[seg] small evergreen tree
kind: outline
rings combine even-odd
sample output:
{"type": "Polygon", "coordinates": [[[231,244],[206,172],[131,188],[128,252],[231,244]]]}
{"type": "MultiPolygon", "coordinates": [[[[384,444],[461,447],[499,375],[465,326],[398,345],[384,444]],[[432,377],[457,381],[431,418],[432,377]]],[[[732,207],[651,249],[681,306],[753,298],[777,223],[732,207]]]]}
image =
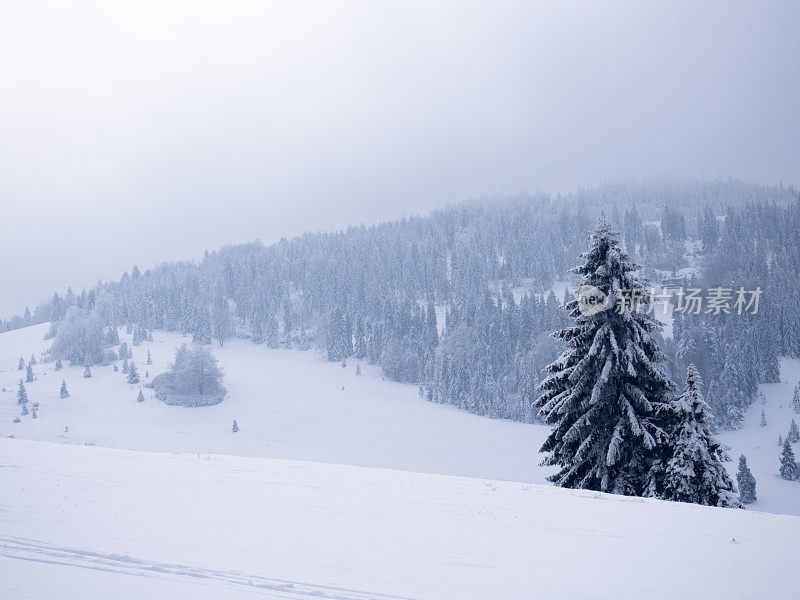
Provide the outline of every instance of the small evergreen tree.
{"type": "Polygon", "coordinates": [[[800,431],[794,419],[792,419],[789,430],[787,434],[787,441],[792,444],[797,443],[800,439],[800,431]]]}
{"type": "Polygon", "coordinates": [[[85,365],[85,367],[83,375],[84,378],[90,378],[93,376],[92,375],[89,363],[87,362],[85,365]]]}
{"type": "Polygon", "coordinates": [[[20,357],[17,370],[21,371],[21,370],[25,369],[26,362],[25,364],[24,358],[20,357]]]}
{"type": "Polygon", "coordinates": [[[57,359],[55,363],[55,369],[56,371],[60,371],[63,369],[63,365],[61,360],[59,359],[57,359]]]}
{"type": "Polygon", "coordinates": [[[31,364],[30,363],[27,365],[26,372],[26,382],[30,383],[34,381],[35,379],[35,375],[31,364]]]}
{"type": "Polygon", "coordinates": [[[65,380],[62,379],[62,382],[60,390],[60,398],[63,399],[69,398],[69,393],[66,384],[65,380]]]}
{"type": "Polygon", "coordinates": [[[149,349],[147,352],[146,363],[146,365],[152,365],[152,360],[151,355],[149,349]]]}
{"type": "Polygon", "coordinates": [[[34,419],[38,418],[38,412],[39,404],[38,402],[34,402],[32,406],[32,418],[34,419]]]}
{"type": "Polygon", "coordinates": [[[710,410],[701,393],[702,381],[695,366],[690,364],[687,371],[685,391],[673,401],[672,413],[677,416],[676,423],[669,430],[672,452],[665,466],[663,490],[659,495],[663,499],[723,507],[741,507],[736,495],[737,489],[722,462],[729,460],[724,447],[716,440],[711,432],[712,423],[710,410]]]}
{"type": "Polygon", "coordinates": [[[141,387],[140,389],[137,398],[137,402],[141,402],[140,403],[144,401],[144,398],[143,393],[141,387]]]}
{"type": "Polygon", "coordinates": [[[757,498],[756,491],[756,481],[747,464],[745,455],[740,455],[738,470],[736,477],[739,489],[739,495],[740,501],[744,504],[750,504],[756,502],[757,498]]]}
{"type": "Polygon", "coordinates": [[[763,427],[767,426],[767,422],[764,410],[762,409],[761,413],[760,422],[760,426],[763,427]]]}
{"type": "Polygon", "coordinates": [[[135,384],[139,383],[140,379],[135,363],[135,362],[131,361],[128,372],[127,382],[130,384],[135,384]]]}
{"type": "Polygon", "coordinates": [[[129,370],[129,364],[128,360],[127,355],[123,358],[122,373],[124,374],[128,374],[129,370]]]}
{"type": "Polygon", "coordinates": [[[34,354],[31,355],[28,365],[36,365],[37,363],[36,359],[34,354]]]}
{"type": "Polygon", "coordinates": [[[788,439],[784,443],[780,459],[780,474],[783,479],[792,481],[797,479],[797,465],[795,461],[795,456],[788,439]]]}
{"type": "Polygon", "coordinates": [[[28,402],[28,398],[27,393],[22,380],[20,380],[19,385],[17,396],[18,400],[18,404],[24,406],[28,402]]]}
{"type": "Polygon", "coordinates": [[[792,404],[793,406],[794,412],[800,414],[800,383],[794,387],[792,404]]]}
{"type": "Polygon", "coordinates": [[[238,432],[239,430],[238,424],[236,420],[233,420],[232,428],[232,432],[238,432]]]}
{"type": "Polygon", "coordinates": [[[29,411],[28,412],[27,404],[23,404],[21,408],[21,413],[19,413],[23,416],[27,415],[29,411]]]}

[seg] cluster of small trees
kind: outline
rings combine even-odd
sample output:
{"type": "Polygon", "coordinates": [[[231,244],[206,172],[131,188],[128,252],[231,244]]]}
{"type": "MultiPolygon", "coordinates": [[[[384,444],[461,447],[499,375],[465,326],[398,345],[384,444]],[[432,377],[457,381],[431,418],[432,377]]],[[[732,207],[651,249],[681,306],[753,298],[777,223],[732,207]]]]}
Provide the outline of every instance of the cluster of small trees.
{"type": "MultiPolygon", "coordinates": [[[[17,403],[20,407],[20,416],[27,416],[30,412],[32,419],[38,419],[40,404],[37,402],[33,402],[29,411],[28,406],[29,400],[27,390],[22,379],[20,379],[17,394],[17,403]]],[[[68,398],[69,394],[64,380],[62,380],[60,391],[60,398],[68,398]]],[[[20,422],[20,417],[15,417],[14,422],[20,422]]],[[[32,378],[29,382],[33,381],[32,378]]]]}
{"type": "Polygon", "coordinates": [[[174,359],[170,365],[168,371],[155,377],[150,385],[154,389],[156,397],[167,404],[187,406],[203,406],[216,404],[223,401],[226,391],[223,385],[223,373],[212,353],[206,348],[196,344],[192,346],[182,345],[176,351],[174,359]]]}

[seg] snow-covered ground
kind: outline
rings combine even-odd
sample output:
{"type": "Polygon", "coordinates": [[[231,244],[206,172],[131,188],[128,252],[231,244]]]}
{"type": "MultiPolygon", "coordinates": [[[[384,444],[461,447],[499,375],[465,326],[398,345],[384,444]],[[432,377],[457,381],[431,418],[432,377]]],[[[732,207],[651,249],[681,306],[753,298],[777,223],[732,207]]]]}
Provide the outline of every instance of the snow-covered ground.
{"type": "MultiPolygon", "coordinates": [[[[198,408],[169,407],[152,398],[152,392],[144,388],[146,402],[136,403],[139,386],[127,385],[123,374],[110,366],[93,368],[93,378],[84,380],[82,367],[67,367],[55,373],[52,363],[35,365],[36,381],[25,385],[31,402],[40,402],[39,418],[22,417],[22,423],[12,423],[19,410],[15,399],[19,379],[18,360],[48,349],[52,342],[44,340],[46,324],[0,334],[0,391],[0,432],[0,436],[83,445],[88,444],[120,449],[279,458],[543,484],[549,470],[538,465],[542,456],[537,452],[550,428],[478,417],[444,405],[434,405],[418,397],[416,387],[383,380],[378,369],[362,363],[363,376],[355,375],[355,361],[344,368],[308,352],[267,349],[244,340],[233,340],[212,349],[224,367],[229,394],[220,405],[198,408]],[[58,395],[62,378],[66,380],[71,397],[61,400],[58,395]],[[236,419],[241,431],[231,433],[232,419],[236,419]]],[[[791,393],[800,376],[800,361],[782,361],[783,383],[764,386],[768,427],[759,427],[761,404],[751,407],[743,431],[721,433],[720,438],[732,447],[729,469],[735,475],[737,455],[744,453],[756,478],[759,501],[750,510],[800,515],[800,482],[788,482],[778,477],[778,434],[785,435],[792,417],[791,393]]],[[[151,377],[165,370],[177,346],[186,340],[176,333],[154,332],[154,340],[132,349],[140,375],[149,370],[151,377]],[[144,364],[148,349],[154,365],[144,364]]]]}
{"type": "Polygon", "coordinates": [[[0,439],[0,576],[3,598],[122,599],[312,598],[378,600],[402,598],[459,599],[515,598],[782,599],[798,597],[797,557],[800,552],[800,518],[616,496],[535,485],[315,463],[220,455],[155,453],[0,439]]]}
{"type": "MultiPolygon", "coordinates": [[[[30,402],[39,402],[39,417],[15,422],[19,359],[48,349],[43,325],[0,335],[0,581],[8,598],[238,598],[243,597],[363,599],[430,598],[617,597],[624,586],[626,596],[656,598],[787,598],[797,594],[796,556],[800,548],[800,517],[759,513],[765,511],[800,514],[800,485],[777,477],[777,435],[789,428],[791,391],[800,373],[800,361],[783,362],[784,383],[764,387],[768,427],[759,427],[761,404],[751,408],[745,429],[721,436],[737,453],[745,451],[758,482],[759,503],[746,512],[557,489],[545,484],[538,449],[549,428],[478,417],[418,398],[416,387],[383,380],[375,367],[331,364],[311,352],[269,350],[238,339],[212,349],[225,369],[229,394],[220,405],[200,408],[165,406],[145,388],[145,403],[135,402],[139,388],[110,366],[95,366],[89,380],[77,366],[55,372],[53,362],[35,365],[36,381],[26,384],[30,402]],[[67,382],[70,398],[58,398],[62,378],[67,382]],[[241,431],[231,432],[233,418],[241,431]]],[[[164,370],[183,337],[155,331],[155,340],[132,348],[138,371],[154,376],[164,370]],[[149,349],[154,364],[144,364],[149,349]]]]}
{"type": "MultiPolygon", "coordinates": [[[[83,379],[83,367],[67,367],[56,373],[53,363],[35,365],[36,381],[26,385],[30,402],[40,402],[39,418],[22,417],[22,423],[12,423],[19,410],[16,401],[18,381],[26,372],[17,370],[18,359],[48,349],[52,342],[43,340],[48,326],[42,325],[0,334],[0,390],[0,433],[0,438],[13,434],[18,438],[159,452],[214,453],[281,458],[520,481],[545,481],[538,449],[546,434],[546,428],[474,416],[447,405],[434,405],[419,397],[417,387],[383,380],[378,368],[361,363],[362,376],[355,375],[356,362],[349,362],[345,369],[310,352],[267,349],[244,340],[230,340],[222,349],[216,344],[210,347],[224,368],[228,394],[222,404],[198,408],[170,407],[152,398],[152,390],[143,389],[147,401],[136,403],[139,385],[128,385],[122,372],[114,372],[112,366],[93,366],[91,379],[83,379]],[[72,397],[62,400],[58,394],[63,377],[72,397]],[[241,431],[231,433],[232,420],[236,419],[241,431]]],[[[188,340],[175,333],[156,332],[153,341],[131,348],[137,368],[143,378],[146,368],[152,377],[164,371],[173,357],[175,348],[188,340]],[[144,364],[149,349],[154,365],[144,364]]],[[[120,330],[121,337],[131,343],[131,337],[120,330]]]]}

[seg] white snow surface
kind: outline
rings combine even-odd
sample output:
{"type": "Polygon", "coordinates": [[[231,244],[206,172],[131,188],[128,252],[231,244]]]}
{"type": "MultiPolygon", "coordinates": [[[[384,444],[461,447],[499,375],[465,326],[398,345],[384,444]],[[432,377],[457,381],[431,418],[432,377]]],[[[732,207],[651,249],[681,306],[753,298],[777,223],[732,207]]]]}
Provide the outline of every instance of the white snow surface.
{"type": "MultiPolygon", "coordinates": [[[[782,481],[777,474],[777,434],[789,428],[791,391],[800,374],[800,361],[783,361],[784,383],[764,387],[768,427],[758,427],[761,404],[751,407],[744,430],[721,435],[735,459],[743,450],[758,481],[758,503],[744,512],[542,486],[548,471],[540,466],[538,450],[549,428],[478,417],[418,398],[416,387],[382,380],[378,369],[361,362],[362,376],[355,375],[355,361],[343,368],[309,352],[269,350],[240,339],[212,349],[225,369],[228,397],[216,407],[188,408],[163,405],[145,388],[146,402],[136,403],[138,389],[110,366],[93,366],[93,378],[84,379],[82,366],[55,372],[53,362],[35,365],[36,381],[26,384],[30,402],[40,402],[39,417],[15,424],[19,358],[47,350],[47,324],[0,334],[0,428],[0,598],[46,598],[332,598],[336,599],[449,598],[784,598],[800,596],[795,564],[800,547],[800,518],[757,511],[800,514],[800,483],[782,481]],[[72,397],[58,398],[62,377],[72,397]],[[233,418],[239,422],[240,432],[230,432],[233,418]]],[[[155,331],[155,340],[132,348],[139,372],[162,373],[184,337],[155,331]],[[144,364],[149,349],[154,365],[144,364]]]]}
{"type": "Polygon", "coordinates": [[[546,486],[338,465],[222,455],[153,453],[2,439],[0,448],[0,575],[4,598],[121,599],[304,598],[357,599],[620,598],[676,599],[793,598],[799,593],[796,564],[800,543],[800,518],[568,490],[546,486]]]}

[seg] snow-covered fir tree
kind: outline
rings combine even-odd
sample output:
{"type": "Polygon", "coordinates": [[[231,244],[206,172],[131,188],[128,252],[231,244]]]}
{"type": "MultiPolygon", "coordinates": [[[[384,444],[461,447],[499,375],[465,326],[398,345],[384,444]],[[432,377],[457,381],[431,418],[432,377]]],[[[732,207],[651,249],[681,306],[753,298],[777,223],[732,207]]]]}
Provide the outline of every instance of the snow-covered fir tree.
{"type": "Polygon", "coordinates": [[[135,362],[131,361],[129,366],[127,380],[128,384],[135,384],[139,383],[140,379],[137,368],[135,362]]]}
{"type": "Polygon", "coordinates": [[[232,432],[234,432],[234,433],[239,431],[239,427],[237,421],[235,420],[233,420],[232,428],[232,432]]]}
{"type": "Polygon", "coordinates": [[[55,366],[54,365],[55,371],[60,371],[63,369],[63,365],[60,359],[56,359],[55,366]]]}
{"type": "Polygon", "coordinates": [[[31,415],[33,419],[37,419],[38,417],[39,402],[34,402],[32,405],[32,415],[31,415]]]}
{"type": "Polygon", "coordinates": [[[24,406],[28,401],[27,391],[26,390],[22,380],[20,380],[17,395],[17,399],[18,404],[24,406]]]}
{"type": "Polygon", "coordinates": [[[760,426],[763,427],[767,426],[767,421],[765,413],[765,412],[762,408],[760,418],[760,426]]]}
{"type": "Polygon", "coordinates": [[[756,481],[748,466],[744,455],[740,455],[739,460],[738,469],[736,477],[739,490],[739,499],[744,504],[750,504],[756,502],[757,498],[756,489],[756,481]]]}
{"type": "Polygon", "coordinates": [[[140,387],[137,397],[137,402],[144,402],[144,396],[141,388],[140,387]]]}
{"type": "Polygon", "coordinates": [[[800,431],[794,419],[792,419],[787,435],[787,441],[792,444],[797,443],[800,439],[800,431]]]}
{"type": "Polygon", "coordinates": [[[35,375],[31,364],[30,363],[27,365],[26,372],[26,382],[30,383],[34,381],[35,379],[35,375]]]}
{"type": "Polygon", "coordinates": [[[605,306],[598,312],[582,311],[577,299],[565,305],[574,324],[553,334],[566,344],[566,351],[546,368],[547,378],[539,385],[542,393],[534,404],[544,421],[555,426],[540,450],[548,454],[543,463],[561,468],[550,480],[563,487],[582,488],[628,495],[641,495],[660,486],[659,474],[651,472],[651,466],[660,448],[668,442],[662,423],[671,410],[669,398],[675,387],[658,365],[667,359],[657,342],[661,324],[645,311],[614,309],[625,289],[642,295],[648,285],[635,275],[638,268],[621,247],[609,223],[601,218],[589,239],[590,249],[581,255],[585,263],[571,271],[582,276],[581,286],[594,286],[607,296],[605,306]]]}
{"type": "MultiPolygon", "coordinates": [[[[668,459],[663,463],[663,476],[660,489],[656,487],[658,496],[664,499],[723,507],[742,507],[737,498],[737,489],[722,462],[729,460],[725,448],[715,439],[711,431],[712,418],[710,410],[701,393],[702,381],[699,373],[694,365],[690,364],[687,370],[686,385],[682,394],[672,401],[671,417],[675,420],[667,427],[671,446],[668,459]]],[[[661,465],[655,465],[654,470],[661,470],[661,465]]]]}
{"type": "Polygon", "coordinates": [[[59,395],[61,399],[64,399],[69,397],[69,393],[64,379],[62,379],[62,382],[59,395]]]}
{"type": "Polygon", "coordinates": [[[20,357],[17,370],[24,370],[26,365],[25,361],[23,357],[20,357]]]}
{"type": "Polygon", "coordinates": [[[792,405],[795,413],[800,414],[800,383],[794,387],[792,405]]]}
{"type": "Polygon", "coordinates": [[[127,375],[129,371],[129,364],[128,359],[126,354],[123,359],[122,369],[122,373],[127,375]]]}
{"type": "Polygon", "coordinates": [[[795,456],[788,438],[784,443],[780,458],[780,465],[779,472],[782,478],[788,480],[792,481],[797,479],[798,466],[795,460],[795,456]]]}
{"type": "Polygon", "coordinates": [[[29,365],[33,366],[37,364],[37,361],[35,357],[35,354],[31,354],[31,356],[28,363],[29,365]]]}
{"type": "Polygon", "coordinates": [[[149,349],[147,352],[146,361],[146,365],[152,365],[152,360],[151,355],[149,349]]]}
{"type": "Polygon", "coordinates": [[[87,362],[84,369],[83,376],[85,378],[90,378],[93,376],[92,375],[89,363],[87,362]]]}

